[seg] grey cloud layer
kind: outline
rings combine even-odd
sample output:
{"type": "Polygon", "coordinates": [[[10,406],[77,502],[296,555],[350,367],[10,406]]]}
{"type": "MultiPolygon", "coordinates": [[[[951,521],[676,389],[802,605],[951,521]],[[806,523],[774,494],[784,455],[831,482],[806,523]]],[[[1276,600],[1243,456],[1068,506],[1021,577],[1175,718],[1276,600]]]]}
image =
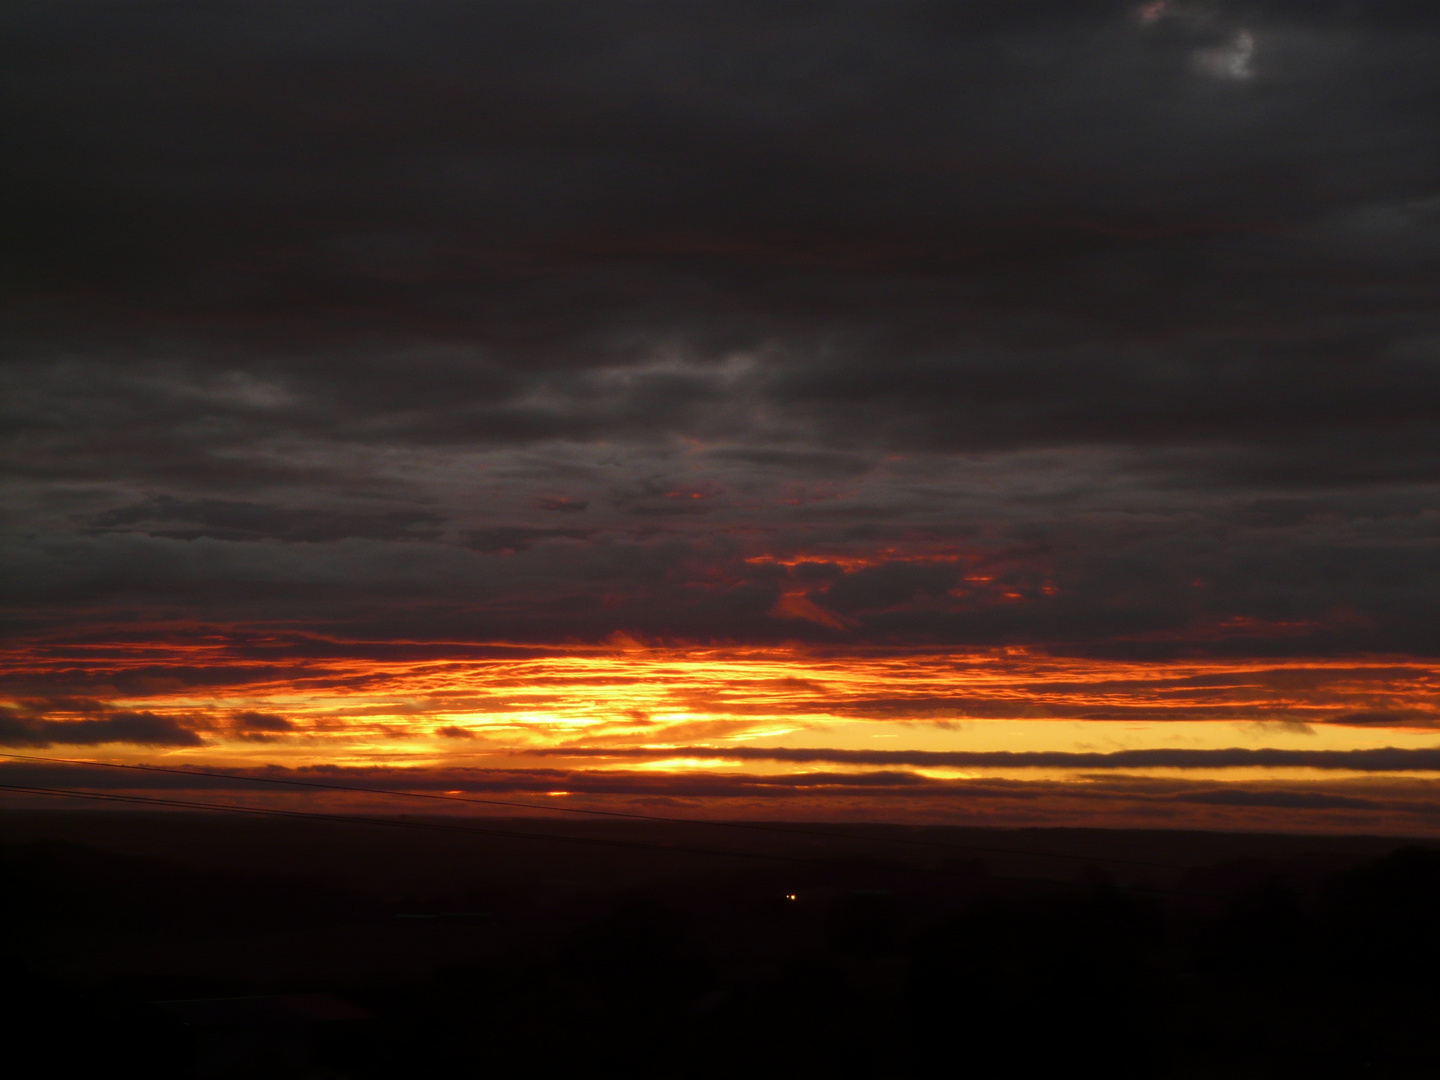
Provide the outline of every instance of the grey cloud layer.
{"type": "Polygon", "coordinates": [[[182,722],[174,718],[147,712],[120,712],[93,719],[60,722],[19,715],[12,710],[0,709],[0,746],[45,748],[54,745],[91,746],[108,743],[125,743],[150,746],[199,746],[205,741],[182,722]]]}
{"type": "Polygon", "coordinates": [[[1440,13],[1421,3],[1185,5],[1146,25],[1128,5],[1084,2],[805,5],[139,4],[15,4],[6,11],[10,318],[0,400],[5,475],[4,598],[21,629],[74,618],[77,607],[326,619],[465,637],[600,638],[614,630],[687,637],[1039,642],[1070,650],[1436,652],[1440,609],[1440,122],[1440,13]],[[963,582],[973,563],[880,565],[825,579],[743,561],[756,554],[916,546],[964,548],[997,572],[993,596],[963,582]],[[830,620],[774,613],[798,589],[830,620]]]}
{"type": "Polygon", "coordinates": [[[542,794],[565,789],[570,809],[626,807],[642,814],[695,813],[691,800],[702,796],[711,811],[805,816],[815,811],[818,800],[832,814],[836,805],[863,814],[879,799],[896,818],[937,814],[950,823],[972,816],[989,824],[1052,824],[1057,811],[1071,823],[1104,822],[1160,827],[1195,827],[1195,807],[1214,807],[1218,814],[1199,818],[1212,827],[1297,828],[1294,811],[1304,811],[1308,828],[1434,834],[1436,823],[1433,780],[1386,777],[1325,781],[1323,787],[1294,782],[1216,783],[1179,778],[1093,777],[1086,784],[1002,779],[939,781],[904,772],[817,772],[784,776],[684,775],[544,769],[530,770],[347,768],[266,769],[251,777],[139,771],[25,761],[0,762],[0,783],[20,788],[82,785],[91,790],[148,791],[160,794],[190,791],[244,791],[249,804],[263,791],[280,799],[302,792],[308,800],[317,795],[307,785],[338,785],[348,790],[330,793],[342,806],[397,809],[422,805],[462,812],[467,797],[491,813],[495,805],[554,811],[559,808],[542,794]],[[453,804],[422,804],[364,795],[363,791],[380,789],[452,796],[463,793],[453,804]]]}

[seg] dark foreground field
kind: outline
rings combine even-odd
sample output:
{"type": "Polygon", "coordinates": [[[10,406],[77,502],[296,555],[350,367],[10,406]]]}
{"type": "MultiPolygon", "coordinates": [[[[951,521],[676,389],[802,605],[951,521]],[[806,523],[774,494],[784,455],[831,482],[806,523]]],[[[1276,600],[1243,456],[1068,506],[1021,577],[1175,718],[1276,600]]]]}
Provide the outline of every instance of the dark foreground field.
{"type": "Polygon", "coordinates": [[[814,835],[653,823],[415,818],[470,829],[561,835],[599,843],[304,820],[251,820],[195,814],[8,811],[0,815],[6,1046],[38,1049],[44,1076],[483,1077],[558,1076],[1036,1076],[1199,1077],[1434,1076],[1440,1068],[1440,853],[1397,840],[1185,833],[804,826],[814,835]]]}

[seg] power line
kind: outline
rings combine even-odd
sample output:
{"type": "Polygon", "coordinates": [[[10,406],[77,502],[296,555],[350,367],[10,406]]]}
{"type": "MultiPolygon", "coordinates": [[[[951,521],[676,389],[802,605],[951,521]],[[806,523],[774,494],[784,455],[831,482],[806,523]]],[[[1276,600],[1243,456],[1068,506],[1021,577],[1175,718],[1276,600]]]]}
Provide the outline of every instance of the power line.
{"type": "Polygon", "coordinates": [[[20,760],[208,778],[414,799],[604,817],[671,824],[678,824],[803,836],[825,839],[845,839],[876,843],[890,843],[972,853],[1047,858],[1090,864],[1103,863],[1180,871],[1193,869],[1185,866],[1119,857],[1091,856],[967,844],[900,836],[877,836],[766,823],[725,821],[653,815],[549,804],[542,804],[301,780],[290,778],[244,775],[205,770],[140,764],[88,761],[47,756],[0,753],[0,757],[20,760]]]}

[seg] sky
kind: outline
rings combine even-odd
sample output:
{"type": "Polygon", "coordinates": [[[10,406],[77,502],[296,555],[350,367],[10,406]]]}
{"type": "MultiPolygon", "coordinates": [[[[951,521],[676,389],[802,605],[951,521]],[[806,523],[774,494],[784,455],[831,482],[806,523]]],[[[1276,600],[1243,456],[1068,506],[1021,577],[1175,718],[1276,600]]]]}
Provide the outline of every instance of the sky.
{"type": "MultiPolygon", "coordinates": [[[[332,781],[518,802],[687,816],[1440,834],[1440,7],[1420,0],[1307,2],[574,3],[19,0],[4,8],[5,314],[0,403],[0,745],[11,754],[332,781]]],[[[241,782],[14,761],[0,764],[5,783],[82,775],[91,786],[271,797],[241,782]]],[[[315,792],[308,805],[361,805],[365,798],[315,792]]]]}

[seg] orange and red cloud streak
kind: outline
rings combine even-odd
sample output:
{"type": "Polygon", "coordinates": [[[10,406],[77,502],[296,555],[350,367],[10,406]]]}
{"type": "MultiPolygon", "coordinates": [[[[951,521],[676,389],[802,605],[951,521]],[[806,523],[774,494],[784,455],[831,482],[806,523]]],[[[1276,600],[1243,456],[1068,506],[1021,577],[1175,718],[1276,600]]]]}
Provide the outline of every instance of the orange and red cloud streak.
{"type": "Polygon", "coordinates": [[[1051,808],[1083,804],[1087,815],[1155,813],[1168,822],[1218,807],[1253,818],[1306,808],[1341,811],[1371,823],[1395,807],[1336,792],[1389,782],[1425,790],[1436,768],[1440,668],[1411,660],[1358,659],[1288,662],[1202,660],[1158,663],[1054,657],[1015,647],[972,652],[646,645],[627,638],[587,647],[345,642],[320,638],[218,634],[166,643],[158,632],[147,640],[35,643],[5,656],[7,702],[0,733],[14,752],[131,761],[165,758],[193,766],[382,769],[399,785],[565,792],[600,802],[663,797],[739,812],[836,810],[906,816],[971,805],[1012,805],[1024,792],[1051,808]]]}

